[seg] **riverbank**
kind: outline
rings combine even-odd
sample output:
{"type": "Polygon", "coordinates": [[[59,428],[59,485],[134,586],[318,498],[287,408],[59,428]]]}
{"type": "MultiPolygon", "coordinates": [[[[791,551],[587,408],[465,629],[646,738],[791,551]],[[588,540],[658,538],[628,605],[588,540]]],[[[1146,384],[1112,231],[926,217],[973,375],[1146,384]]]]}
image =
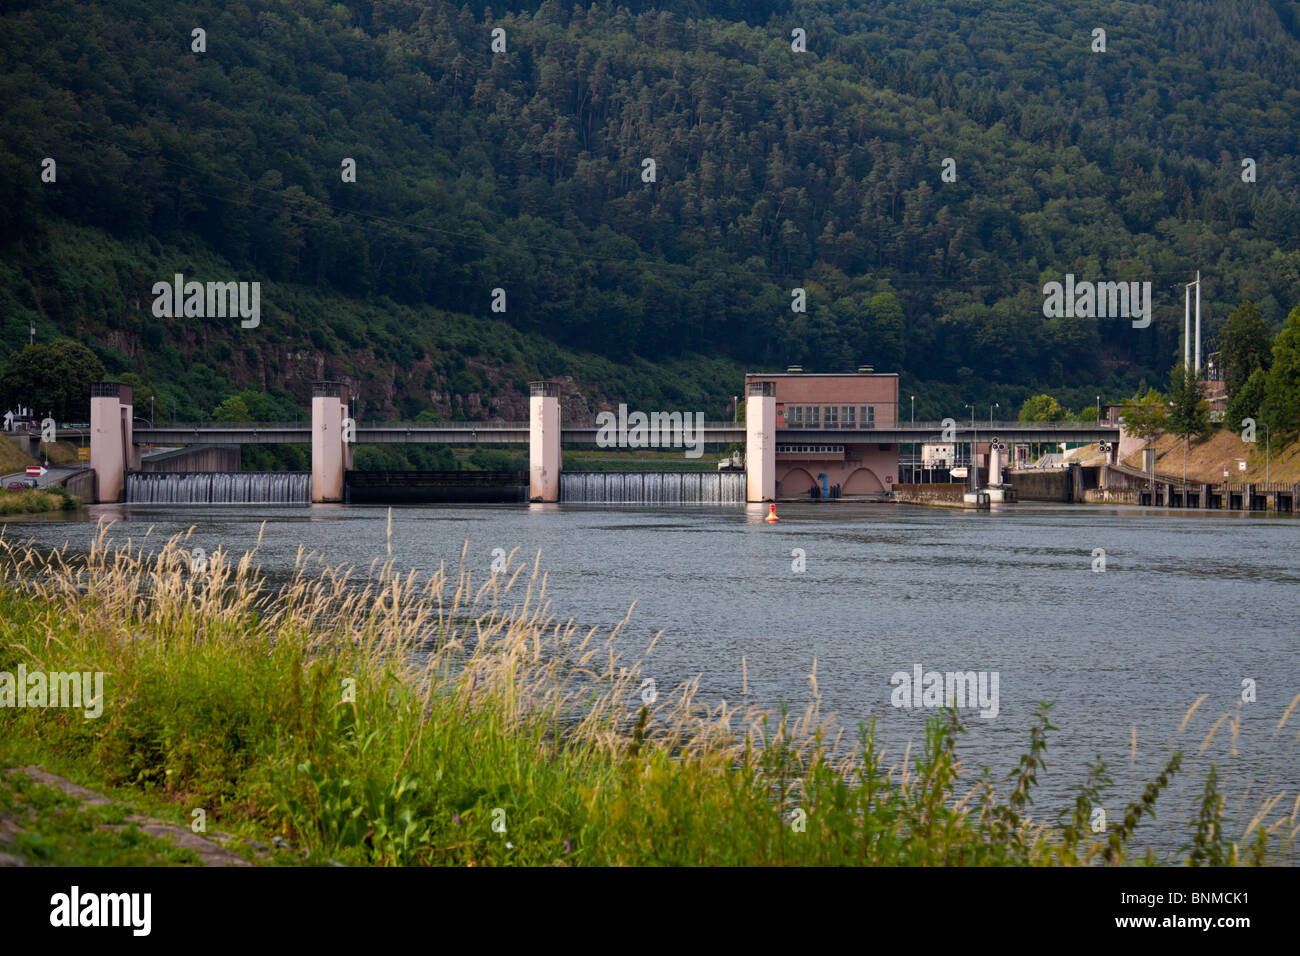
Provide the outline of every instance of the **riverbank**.
{"type": "MultiPolygon", "coordinates": [[[[1161,435],[1153,442],[1157,453],[1156,472],[1162,478],[1181,481],[1184,473],[1184,454],[1186,450],[1186,473],[1188,482],[1221,484],[1227,469],[1229,482],[1262,483],[1266,481],[1292,483],[1300,482],[1300,442],[1267,453],[1264,444],[1264,429],[1261,425],[1257,431],[1257,442],[1242,442],[1240,430],[1218,428],[1204,440],[1186,443],[1175,435],[1161,435]],[[1239,467],[1243,461],[1246,466],[1245,471],[1239,467]]],[[[1125,464],[1138,469],[1143,469],[1143,454],[1140,449],[1125,460],[1125,464]]]]}
{"type": "Polygon", "coordinates": [[[80,501],[60,486],[51,486],[46,488],[12,491],[0,489],[0,516],[48,513],[63,511],[73,511],[80,507],[80,501]]]}
{"type": "MultiPolygon", "coordinates": [[[[1131,840],[1176,769],[1177,761],[1100,834],[1090,831],[1090,811],[1103,789],[1096,774],[1079,780],[1081,800],[1067,819],[1035,820],[1030,797],[1051,731],[1045,720],[1026,728],[1022,772],[1005,784],[971,777],[955,757],[956,717],[932,718],[926,745],[885,758],[867,726],[855,741],[821,716],[813,674],[814,702],[797,717],[698,702],[696,684],[660,689],[612,653],[613,636],[581,631],[551,617],[538,561],[485,576],[443,567],[423,582],[382,562],[356,579],[302,556],[292,580],[272,590],[256,572],[254,552],[235,560],[219,550],[197,569],[181,536],[153,554],[112,545],[103,531],[85,560],[57,553],[51,561],[0,541],[0,673],[102,672],[103,698],[70,707],[0,707],[0,760],[10,767],[58,759],[60,772],[78,782],[114,788],[120,799],[170,806],[172,819],[188,821],[200,810],[207,826],[294,849],[285,862],[403,865],[741,865],[758,864],[1029,865],[1127,859],[1131,840]]],[[[1184,858],[1254,861],[1268,856],[1295,822],[1279,811],[1232,840],[1221,831],[1190,832],[1184,858]]],[[[1222,808],[1211,785],[1207,812],[1213,821],[1222,808]]]]}

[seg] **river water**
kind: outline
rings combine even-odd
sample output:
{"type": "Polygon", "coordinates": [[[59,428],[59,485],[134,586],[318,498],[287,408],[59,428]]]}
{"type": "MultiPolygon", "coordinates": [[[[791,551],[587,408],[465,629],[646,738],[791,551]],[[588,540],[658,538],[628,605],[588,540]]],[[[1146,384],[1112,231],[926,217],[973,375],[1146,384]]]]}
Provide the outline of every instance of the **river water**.
{"type": "MultiPolygon", "coordinates": [[[[800,713],[810,697],[809,675],[815,657],[822,702],[850,730],[873,717],[893,763],[909,740],[920,747],[930,707],[893,706],[898,672],[974,672],[997,677],[997,716],[967,706],[959,752],[971,771],[988,766],[1004,780],[1028,744],[1035,704],[1049,700],[1054,725],[1032,811],[1041,820],[1069,810],[1090,761],[1101,754],[1116,785],[1104,803],[1113,824],[1176,747],[1185,753],[1184,769],[1157,805],[1158,821],[1142,823],[1134,844],[1168,850],[1179,846],[1209,759],[1228,774],[1227,832],[1237,834],[1265,794],[1285,790],[1288,808],[1300,787],[1300,707],[1273,740],[1274,727],[1300,688],[1300,645],[1296,606],[1300,590],[1300,521],[1288,517],[1024,503],[989,512],[827,502],[782,506],[780,524],[766,524],[759,506],[426,506],[393,510],[393,545],[397,568],[431,572],[443,559],[454,569],[464,541],[481,580],[496,549],[518,548],[529,564],[540,548],[553,610],[561,618],[608,630],[637,602],[623,647],[634,660],[658,630],[665,632],[643,669],[662,692],[699,673],[701,701],[740,703],[744,657],[750,700],[800,713]],[[1242,717],[1234,755],[1226,721],[1203,755],[1196,753],[1211,725],[1226,712],[1242,717]],[[1210,696],[1179,735],[1182,716],[1201,693],[1210,696]]],[[[267,521],[259,562],[270,575],[291,570],[299,544],[364,572],[385,550],[386,509],[366,506],[168,508],[134,505],[90,507],[76,520],[10,520],[7,535],[85,551],[101,515],[119,520],[115,537],[166,536],[194,525],[193,546],[243,553],[267,521]]]]}

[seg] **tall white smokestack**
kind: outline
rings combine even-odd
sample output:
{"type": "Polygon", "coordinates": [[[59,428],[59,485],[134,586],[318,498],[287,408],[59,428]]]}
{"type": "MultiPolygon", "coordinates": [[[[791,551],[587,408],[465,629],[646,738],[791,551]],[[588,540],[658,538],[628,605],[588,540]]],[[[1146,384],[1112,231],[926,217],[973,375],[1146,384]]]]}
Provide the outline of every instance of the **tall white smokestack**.
{"type": "Polygon", "coordinates": [[[1201,330],[1200,307],[1201,290],[1200,283],[1200,275],[1198,269],[1196,283],[1196,314],[1195,337],[1195,362],[1194,371],[1199,373],[1201,365],[1201,330]]]}

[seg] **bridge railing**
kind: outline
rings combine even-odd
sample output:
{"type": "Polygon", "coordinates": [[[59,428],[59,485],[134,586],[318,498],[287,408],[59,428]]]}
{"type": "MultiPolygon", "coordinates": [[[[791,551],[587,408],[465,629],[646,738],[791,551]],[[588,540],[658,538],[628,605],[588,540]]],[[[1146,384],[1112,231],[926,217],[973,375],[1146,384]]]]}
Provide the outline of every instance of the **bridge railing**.
{"type": "MultiPolygon", "coordinates": [[[[529,421],[440,421],[436,422],[402,421],[358,421],[357,429],[436,429],[480,431],[528,429],[529,421]]],[[[975,430],[982,433],[1013,432],[1024,429],[1054,432],[1116,430],[1120,426],[1093,422],[1056,422],[978,421],[974,423],[975,430]]],[[[310,417],[295,421],[281,422],[157,422],[147,428],[173,430],[261,430],[310,428],[310,417]]],[[[888,427],[873,423],[812,424],[788,425],[777,430],[814,431],[887,431],[894,430],[943,432],[945,421],[903,421],[888,427]]],[[[561,419],[561,427],[565,429],[597,429],[602,425],[593,418],[561,419]]],[[[745,422],[723,421],[706,421],[703,426],[709,430],[737,430],[745,428],[745,422]]],[[[957,432],[968,433],[972,427],[969,420],[953,419],[957,432]]],[[[29,429],[39,433],[39,426],[29,429]]]]}
{"type": "MultiPolygon", "coordinates": [[[[594,417],[579,419],[561,418],[561,428],[596,429],[602,427],[603,423],[597,422],[594,417]]],[[[711,430],[724,429],[742,430],[746,427],[744,422],[722,421],[706,421],[702,424],[704,428],[711,430]]],[[[647,413],[647,427],[650,423],[650,413],[647,413]]],[[[691,418],[691,427],[694,427],[695,419],[691,418]]],[[[618,424],[616,420],[614,424],[616,428],[618,424]]],[[[629,425],[629,432],[633,426],[629,425]]]]}
{"type": "MultiPolygon", "coordinates": [[[[1038,430],[1073,431],[1106,429],[1111,431],[1119,426],[1105,423],[1099,424],[1094,421],[1054,421],[1046,422],[994,421],[990,423],[987,419],[981,420],[977,417],[973,425],[978,431],[1031,429],[1038,430]]],[[[904,421],[895,426],[900,429],[928,429],[943,430],[944,421],[918,421],[914,423],[904,421]]],[[[953,422],[959,430],[969,430],[972,426],[970,419],[953,418],[953,422]]]]}
{"type": "MultiPolygon", "coordinates": [[[[146,428],[173,430],[262,430],[311,428],[311,418],[305,418],[297,421],[285,422],[159,422],[146,428]]],[[[423,429],[510,430],[530,427],[528,422],[401,422],[363,422],[356,422],[358,429],[423,429]]]]}
{"type": "Polygon", "coordinates": [[[356,423],[358,429],[444,429],[467,430],[516,430],[529,428],[529,421],[455,421],[421,422],[401,421],[397,422],[361,421],[356,423]]]}
{"type": "Polygon", "coordinates": [[[147,429],[164,430],[239,430],[298,429],[311,427],[310,417],[301,420],[288,422],[232,422],[216,421],[194,422],[156,422],[152,425],[136,426],[135,430],[147,429]]]}
{"type": "MultiPolygon", "coordinates": [[[[1012,432],[1028,429],[1039,431],[1078,431],[1117,430],[1119,426],[1104,423],[1099,425],[1095,422],[1055,422],[981,421],[977,419],[974,424],[975,431],[983,433],[1012,432]]],[[[885,426],[878,423],[840,423],[835,425],[815,424],[785,425],[783,429],[806,431],[879,430],[934,431],[937,435],[945,429],[945,421],[901,421],[895,425],[885,426]]],[[[972,427],[970,420],[953,419],[957,432],[969,433],[972,427]]]]}

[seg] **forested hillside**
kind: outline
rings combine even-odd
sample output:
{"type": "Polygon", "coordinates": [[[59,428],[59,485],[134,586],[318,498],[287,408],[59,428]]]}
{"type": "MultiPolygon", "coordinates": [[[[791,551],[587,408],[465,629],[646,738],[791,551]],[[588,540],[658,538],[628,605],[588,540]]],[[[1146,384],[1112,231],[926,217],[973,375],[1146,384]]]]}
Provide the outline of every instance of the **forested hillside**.
{"type": "Polygon", "coordinates": [[[365,417],[518,415],[528,378],[569,376],[583,405],[622,398],[644,406],[685,403],[721,417],[746,367],[850,371],[860,362],[903,372],[920,417],[960,414],[963,402],[1018,402],[1045,391],[1076,407],[1131,394],[1140,379],[1161,382],[1180,353],[1184,283],[1201,269],[1206,339],[1248,298],[1275,332],[1300,295],[1300,3],[1255,1],[1124,4],[1087,0],[728,2],[447,3],[425,0],[191,3],[42,1],[5,4],[0,37],[0,358],[26,343],[31,318],[40,340],[68,334],[93,347],[111,375],[135,374],[182,418],[204,417],[245,386],[300,407],[313,377],[345,377],[358,385],[365,417]],[[1042,285],[1068,273],[1092,280],[1152,281],[1155,321],[1139,330],[1127,319],[1044,318],[1042,285]],[[150,289],[180,271],[189,279],[262,281],[262,323],[154,317],[150,289]],[[806,289],[807,312],[792,312],[792,289],[806,289]],[[57,180],[42,182],[43,158],[57,160],[57,180]],[[1094,28],[1106,30],[1106,52],[1094,52],[1094,28]],[[505,290],[505,311],[493,313],[493,289],[505,290]],[[355,159],[355,182],[344,182],[343,160],[355,159]],[[493,29],[503,28],[504,52],[492,52],[493,29]],[[1254,160],[1255,182],[1243,182],[1243,159],[1254,160]]]}

